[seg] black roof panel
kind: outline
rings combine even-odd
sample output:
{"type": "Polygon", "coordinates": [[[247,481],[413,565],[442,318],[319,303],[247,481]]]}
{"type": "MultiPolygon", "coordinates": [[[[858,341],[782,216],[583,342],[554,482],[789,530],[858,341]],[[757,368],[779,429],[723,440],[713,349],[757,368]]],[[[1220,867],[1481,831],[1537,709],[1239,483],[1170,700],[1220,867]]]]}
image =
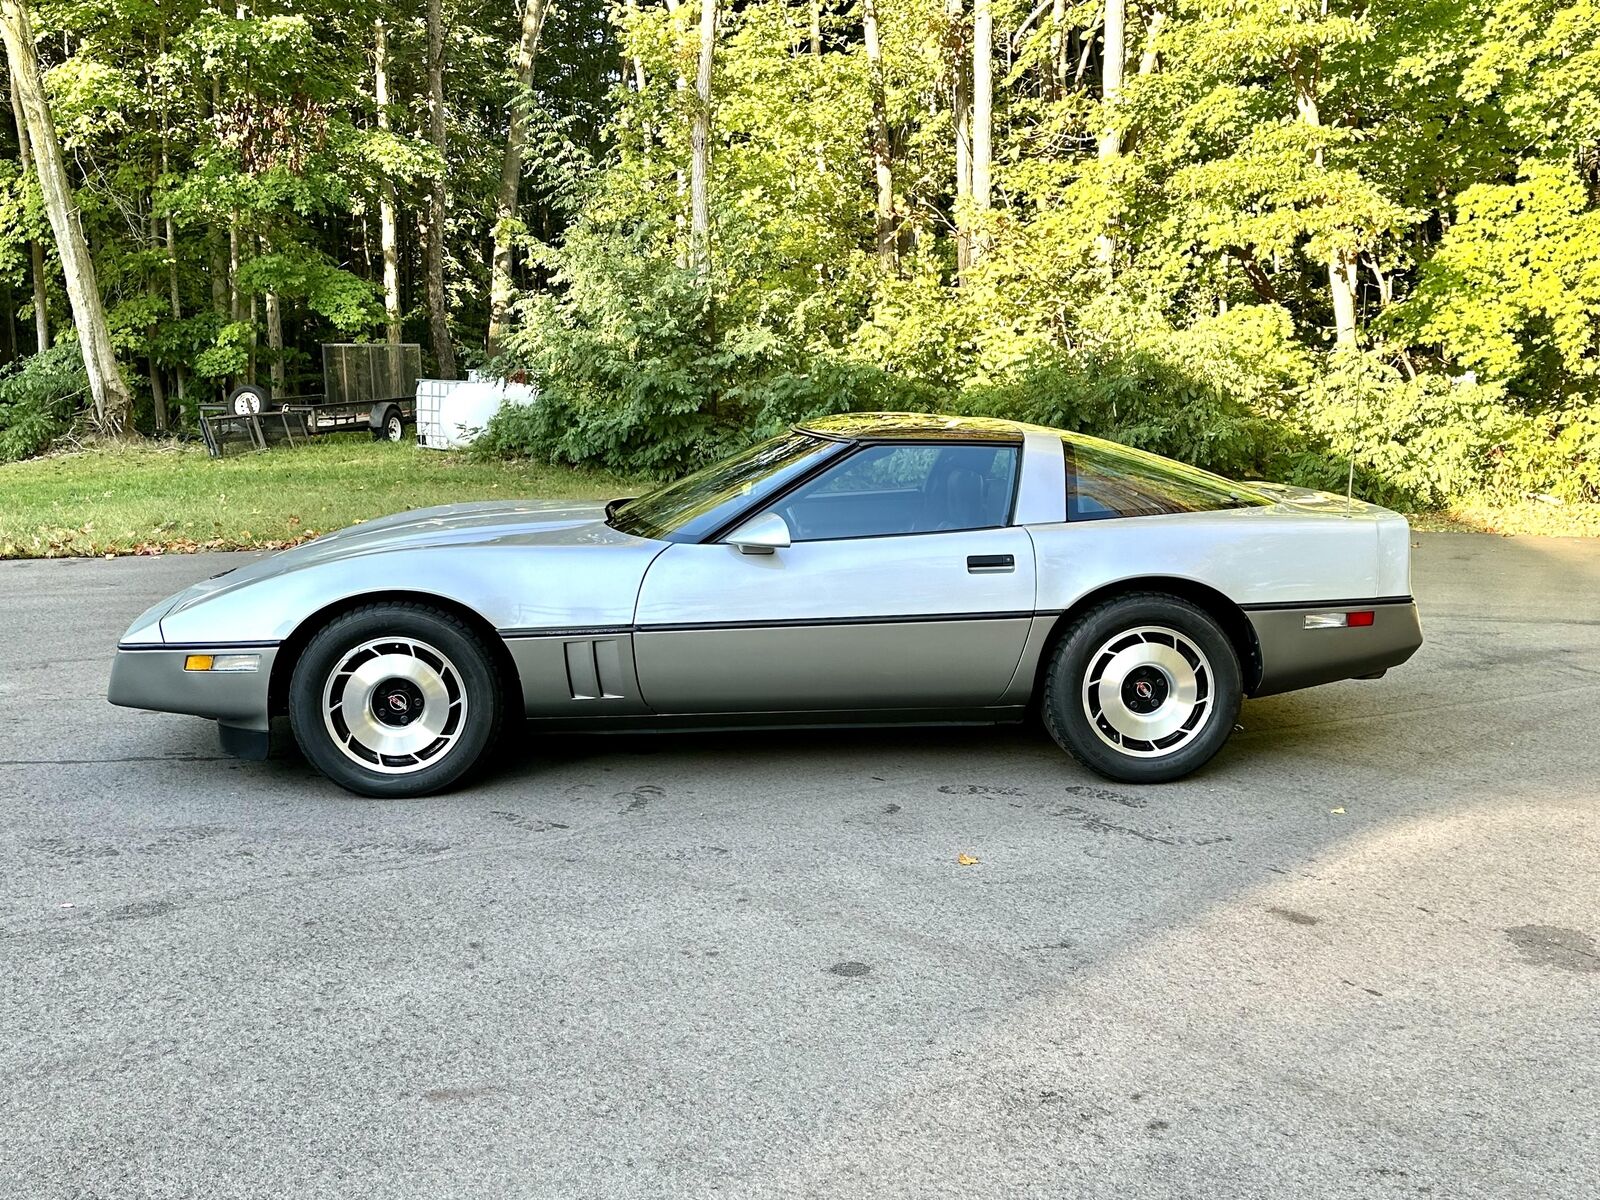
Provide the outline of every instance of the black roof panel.
{"type": "Polygon", "coordinates": [[[795,429],[836,440],[859,441],[975,441],[1016,444],[1022,442],[1025,426],[1020,423],[991,418],[912,413],[861,412],[832,415],[797,424],[795,429]]]}

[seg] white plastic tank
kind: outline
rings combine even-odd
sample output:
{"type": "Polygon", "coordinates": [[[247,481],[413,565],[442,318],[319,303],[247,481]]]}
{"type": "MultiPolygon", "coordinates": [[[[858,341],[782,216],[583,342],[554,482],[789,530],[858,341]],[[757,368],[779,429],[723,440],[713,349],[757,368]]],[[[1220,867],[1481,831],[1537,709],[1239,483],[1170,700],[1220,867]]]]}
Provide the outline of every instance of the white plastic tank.
{"type": "Polygon", "coordinates": [[[538,396],[538,387],[525,383],[482,378],[472,371],[466,381],[420,380],[417,389],[417,445],[432,449],[451,449],[470,445],[481,433],[492,417],[504,406],[536,403],[538,396]]]}

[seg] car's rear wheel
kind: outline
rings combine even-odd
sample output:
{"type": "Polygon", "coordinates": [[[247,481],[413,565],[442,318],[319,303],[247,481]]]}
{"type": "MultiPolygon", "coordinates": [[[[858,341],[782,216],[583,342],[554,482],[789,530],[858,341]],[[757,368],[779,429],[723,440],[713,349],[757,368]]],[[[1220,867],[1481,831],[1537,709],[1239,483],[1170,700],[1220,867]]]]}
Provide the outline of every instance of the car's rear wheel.
{"type": "Polygon", "coordinates": [[[323,774],[351,791],[378,798],[428,795],[453,785],[474,768],[498,733],[503,715],[503,688],[493,657],[478,635],[456,616],[415,602],[369,605],[340,616],[314,636],[294,668],[289,691],[290,722],[301,751],[323,774]]]}
{"type": "Polygon", "coordinates": [[[1151,783],[1175,780],[1203,766],[1219,751],[1232,731],[1243,693],[1238,657],[1229,637],[1208,613],[1187,601],[1161,593],[1140,593],[1114,598],[1085,613],[1058,644],[1046,672],[1042,711],[1048,731],[1062,747],[1095,772],[1124,782],[1151,783]]]}

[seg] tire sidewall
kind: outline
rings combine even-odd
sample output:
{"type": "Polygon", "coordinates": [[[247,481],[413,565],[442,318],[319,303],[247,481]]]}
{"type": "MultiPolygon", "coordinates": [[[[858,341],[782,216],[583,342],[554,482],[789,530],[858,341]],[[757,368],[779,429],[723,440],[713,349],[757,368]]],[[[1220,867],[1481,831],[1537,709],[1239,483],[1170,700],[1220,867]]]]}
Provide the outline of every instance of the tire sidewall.
{"type": "Polygon", "coordinates": [[[314,636],[295,665],[289,688],[289,714],[295,738],[305,756],[320,772],[342,787],[362,795],[383,798],[422,796],[440,791],[463,779],[479,762],[499,731],[504,706],[503,691],[493,660],[480,638],[457,618],[419,605],[394,604],[371,606],[340,616],[314,636]],[[344,754],[328,731],[322,717],[322,693],[329,674],[350,650],[365,642],[390,636],[415,638],[432,646],[451,660],[460,675],[468,706],[467,726],[454,746],[439,760],[414,773],[393,776],[363,768],[344,754]]]}
{"type": "Polygon", "coordinates": [[[228,398],[227,405],[230,415],[243,416],[265,414],[273,409],[271,391],[267,386],[260,384],[245,384],[235,388],[228,398]],[[254,397],[257,405],[253,411],[246,407],[245,411],[240,412],[239,403],[243,397],[254,397]]]}
{"type": "Polygon", "coordinates": [[[1084,765],[1109,778],[1131,783],[1170,781],[1192,773],[1215,756],[1232,732],[1242,698],[1242,679],[1237,653],[1226,633],[1204,610],[1175,596],[1139,594],[1107,602],[1085,615],[1059,644],[1050,664],[1044,707],[1047,727],[1056,740],[1084,765]],[[1100,739],[1082,706],[1082,687],[1093,654],[1120,632],[1151,625],[1168,627],[1191,639],[1204,653],[1211,664],[1213,706],[1203,729],[1187,744],[1170,756],[1143,758],[1120,753],[1100,739]]]}

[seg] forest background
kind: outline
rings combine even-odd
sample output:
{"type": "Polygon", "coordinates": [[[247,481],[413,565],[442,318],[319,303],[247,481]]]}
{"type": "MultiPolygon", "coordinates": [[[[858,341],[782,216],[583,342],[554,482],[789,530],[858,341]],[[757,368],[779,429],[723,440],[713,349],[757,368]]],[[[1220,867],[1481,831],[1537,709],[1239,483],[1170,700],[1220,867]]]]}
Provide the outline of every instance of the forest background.
{"type": "Polygon", "coordinates": [[[527,371],[542,402],[498,417],[480,452],[659,477],[687,470],[808,414],[866,408],[978,412],[1035,420],[1112,437],[1233,475],[1343,488],[1353,460],[1358,493],[1411,509],[1489,502],[1600,503],[1600,0],[568,0],[206,4],[188,0],[0,0],[11,112],[0,135],[0,462],[34,456],[69,441],[192,434],[196,407],[256,379],[284,392],[316,390],[322,341],[420,341],[429,375],[527,371]]]}

